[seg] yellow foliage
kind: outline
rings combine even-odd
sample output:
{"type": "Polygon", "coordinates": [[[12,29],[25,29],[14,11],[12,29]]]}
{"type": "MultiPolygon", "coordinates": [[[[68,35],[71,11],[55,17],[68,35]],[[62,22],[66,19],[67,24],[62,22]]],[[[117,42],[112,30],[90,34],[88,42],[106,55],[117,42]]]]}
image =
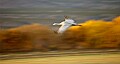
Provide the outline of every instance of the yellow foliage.
{"type": "MultiPolygon", "coordinates": [[[[105,21],[103,20],[89,20],[84,23],[82,23],[82,26],[78,27],[79,26],[72,27],[68,30],[71,31],[71,32],[72,33],[68,32],[70,36],[71,37],[75,37],[73,39],[74,41],[75,43],[76,41],[74,39],[77,39],[77,41],[78,43],[78,41],[83,43],[83,41],[85,45],[89,45],[89,46],[85,48],[117,48],[115,47],[119,48],[120,46],[120,40],[119,42],[120,38],[120,25],[117,25],[113,22],[118,22],[120,21],[120,17],[115,18],[112,22],[105,21]],[[115,44],[112,46],[110,45],[115,44]]],[[[80,45],[84,47],[86,46],[82,45],[80,45]]],[[[71,40],[72,42],[72,39],[71,40]]]]}
{"type": "Polygon", "coordinates": [[[55,33],[47,27],[49,26],[45,26],[38,24],[25,25],[20,27],[10,29],[6,30],[1,30],[0,33],[0,51],[4,51],[15,50],[15,51],[22,50],[22,51],[27,50],[40,50],[45,51],[51,49],[49,50],[54,50],[59,49],[57,50],[72,49],[89,48],[120,48],[120,16],[115,18],[113,20],[108,22],[109,21],[101,20],[89,20],[79,25],[83,25],[81,26],[73,26],[71,27],[62,35],[55,34],[55,33]]]}
{"type": "Polygon", "coordinates": [[[116,24],[120,24],[120,16],[119,16],[115,18],[114,17],[113,22],[116,24]]]}

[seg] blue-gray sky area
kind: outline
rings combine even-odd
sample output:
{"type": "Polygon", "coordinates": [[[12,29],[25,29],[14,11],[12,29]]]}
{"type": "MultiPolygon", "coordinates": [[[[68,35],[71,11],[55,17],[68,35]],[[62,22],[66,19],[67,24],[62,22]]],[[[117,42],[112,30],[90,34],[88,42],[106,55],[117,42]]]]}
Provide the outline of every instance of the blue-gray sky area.
{"type": "Polygon", "coordinates": [[[89,9],[114,9],[119,10],[120,8],[120,0],[0,0],[0,8],[74,8],[89,9]]]}
{"type": "MultiPolygon", "coordinates": [[[[120,0],[0,0],[0,22],[7,22],[7,25],[11,23],[8,23],[8,21],[15,22],[10,24],[14,25],[12,24],[17,25],[16,22],[20,22],[22,24],[32,23],[36,23],[47,24],[52,25],[52,23],[56,22],[60,22],[63,18],[64,15],[67,15],[71,17],[78,22],[78,23],[83,22],[90,19],[99,19],[108,20],[108,21],[112,19],[117,16],[120,16],[120,0]]],[[[2,25],[4,25],[3,23],[2,25]]]]}

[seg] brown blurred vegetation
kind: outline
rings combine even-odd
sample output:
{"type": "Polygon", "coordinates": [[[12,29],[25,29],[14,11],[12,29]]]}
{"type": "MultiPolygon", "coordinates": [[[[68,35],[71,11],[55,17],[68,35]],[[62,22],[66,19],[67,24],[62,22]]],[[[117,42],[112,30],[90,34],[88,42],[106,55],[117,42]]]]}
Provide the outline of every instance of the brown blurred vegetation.
{"type": "Polygon", "coordinates": [[[7,51],[28,51],[37,50],[46,51],[55,47],[54,43],[57,43],[57,35],[47,27],[39,24],[33,24],[31,25],[27,25],[16,28],[14,28],[6,30],[1,30],[0,33],[0,51],[4,52],[7,51]]]}
{"type": "Polygon", "coordinates": [[[4,30],[0,30],[0,52],[20,51],[37,51],[35,50],[42,51],[56,50],[77,49],[111,49],[109,48],[116,49],[120,49],[120,16],[113,19],[114,20],[107,22],[109,21],[99,20],[91,20],[87,21],[84,23],[82,23],[82,26],[74,26],[70,28],[63,34],[62,35],[56,34],[47,26],[45,26],[38,24],[25,25],[17,28],[15,28],[4,30]]]}

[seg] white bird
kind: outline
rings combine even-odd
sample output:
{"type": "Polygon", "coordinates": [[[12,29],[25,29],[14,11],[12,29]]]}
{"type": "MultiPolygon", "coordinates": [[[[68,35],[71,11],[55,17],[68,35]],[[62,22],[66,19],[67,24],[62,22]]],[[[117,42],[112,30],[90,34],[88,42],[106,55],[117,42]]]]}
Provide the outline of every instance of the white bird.
{"type": "Polygon", "coordinates": [[[57,33],[61,34],[65,32],[69,27],[74,26],[80,26],[82,25],[77,25],[74,20],[71,19],[67,16],[65,16],[65,20],[60,23],[55,23],[52,25],[61,25],[61,26],[57,32],[57,33]]]}

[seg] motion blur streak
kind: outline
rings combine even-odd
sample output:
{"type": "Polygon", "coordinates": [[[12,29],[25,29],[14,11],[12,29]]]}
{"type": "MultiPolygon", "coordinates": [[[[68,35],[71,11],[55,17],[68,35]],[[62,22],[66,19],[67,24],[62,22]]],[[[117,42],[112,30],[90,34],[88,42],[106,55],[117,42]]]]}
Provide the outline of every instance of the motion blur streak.
{"type": "Polygon", "coordinates": [[[61,37],[59,34],[55,34],[48,26],[45,26],[38,24],[25,25],[20,27],[4,30],[0,30],[0,52],[24,51],[30,51],[37,50],[41,51],[58,50],[75,49],[84,49],[88,48],[97,49],[108,49],[110,48],[115,49],[119,49],[120,47],[120,16],[117,17],[113,19],[114,20],[107,22],[109,21],[101,20],[89,20],[84,23],[82,23],[82,26],[76,26],[70,27],[61,37]]]}

